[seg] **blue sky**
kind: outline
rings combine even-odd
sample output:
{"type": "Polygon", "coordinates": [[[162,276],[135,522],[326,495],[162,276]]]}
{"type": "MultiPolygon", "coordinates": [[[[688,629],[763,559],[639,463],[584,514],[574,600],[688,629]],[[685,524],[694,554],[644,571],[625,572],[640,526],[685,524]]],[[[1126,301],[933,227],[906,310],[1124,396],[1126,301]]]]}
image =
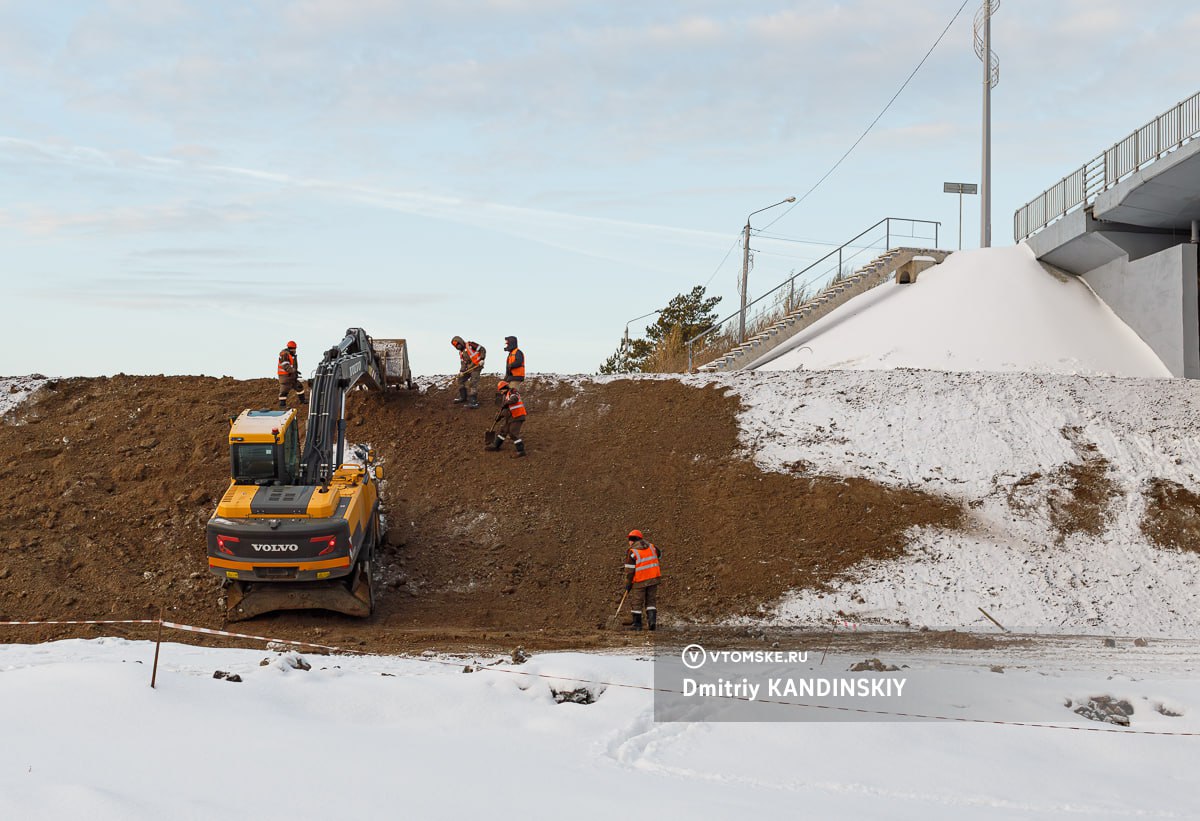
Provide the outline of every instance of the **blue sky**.
{"type": "MultiPolygon", "coordinates": [[[[296,339],[304,371],[352,325],[379,337],[407,337],[415,373],[446,373],[457,367],[452,335],[480,340],[498,363],[505,334],[519,335],[532,371],[591,373],[615,347],[629,319],[662,306],[674,295],[706,282],[724,314],[736,310],[740,230],[750,212],[810,189],[874,119],[950,20],[962,0],[810,2],[663,0],[647,3],[524,0],[72,1],[42,3],[0,0],[0,235],[5,304],[0,374],[194,373],[271,377],[281,343],[296,339]]],[[[1012,244],[1012,211],[1065,174],[1200,87],[1200,15],[1191,3],[1160,0],[1135,9],[1122,0],[1005,1],[992,23],[1002,77],[993,97],[993,243],[1012,244]]],[[[753,224],[782,239],[755,236],[752,298],[886,215],[942,221],[942,248],[957,245],[958,204],[941,183],[979,180],[982,68],[971,48],[972,3],[887,114],[837,171],[803,202],[758,215],[753,224]]],[[[966,199],[964,246],[979,242],[978,198],[966,199]]]]}

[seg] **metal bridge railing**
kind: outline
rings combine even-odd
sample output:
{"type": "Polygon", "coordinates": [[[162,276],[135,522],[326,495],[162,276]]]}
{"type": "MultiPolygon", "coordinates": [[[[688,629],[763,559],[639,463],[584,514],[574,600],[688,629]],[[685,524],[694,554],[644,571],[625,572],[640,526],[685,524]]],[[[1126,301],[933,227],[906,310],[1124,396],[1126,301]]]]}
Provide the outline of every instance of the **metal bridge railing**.
{"type": "Polygon", "coordinates": [[[1132,133],[1080,168],[1072,172],[1042,194],[1016,211],[1014,215],[1014,239],[1020,242],[1080,206],[1090,206],[1100,193],[1112,187],[1132,173],[1142,168],[1200,135],[1200,91],[1132,133]]]}

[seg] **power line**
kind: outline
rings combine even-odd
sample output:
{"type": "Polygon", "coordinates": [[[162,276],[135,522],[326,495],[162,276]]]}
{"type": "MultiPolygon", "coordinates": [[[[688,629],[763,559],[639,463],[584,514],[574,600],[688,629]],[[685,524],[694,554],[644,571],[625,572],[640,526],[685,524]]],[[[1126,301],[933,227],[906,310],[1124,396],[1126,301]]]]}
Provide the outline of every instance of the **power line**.
{"type": "Polygon", "coordinates": [[[797,201],[764,227],[769,228],[796,208],[832,174],[862,141],[890,108],[934,51],[959,16],[970,0],[965,0],[940,35],[892,98],[866,129],[841,157],[803,196],[799,197],[797,201]]]}
{"type": "Polygon", "coordinates": [[[741,232],[739,231],[737,237],[721,261],[705,283],[703,287],[707,289],[708,286],[719,272],[735,248],[737,248],[741,241],[741,232]]]}

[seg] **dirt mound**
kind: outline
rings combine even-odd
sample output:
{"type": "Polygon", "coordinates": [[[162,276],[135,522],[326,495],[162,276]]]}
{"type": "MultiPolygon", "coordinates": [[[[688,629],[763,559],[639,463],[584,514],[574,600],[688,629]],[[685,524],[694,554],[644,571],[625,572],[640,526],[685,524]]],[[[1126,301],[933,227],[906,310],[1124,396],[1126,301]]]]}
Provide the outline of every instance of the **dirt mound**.
{"type": "Polygon", "coordinates": [[[1146,509],[1142,523],[1143,533],[1154,543],[1163,548],[1200,552],[1200,496],[1175,482],[1155,477],[1148,482],[1146,494],[1146,509]]]}
{"type": "Polygon", "coordinates": [[[1066,426],[1061,431],[1064,438],[1072,444],[1077,461],[1062,466],[1049,475],[1034,473],[1017,480],[1007,494],[1009,505],[1016,512],[1029,515],[1044,502],[1048,509],[1049,520],[1057,533],[1057,542],[1060,546],[1068,535],[1079,534],[1095,537],[1103,533],[1108,522],[1110,507],[1119,495],[1119,488],[1110,475],[1111,465],[1099,453],[1095,444],[1084,439],[1082,430],[1074,426],[1066,426]]]}
{"type": "MultiPolygon", "coordinates": [[[[459,642],[518,642],[535,647],[582,646],[619,640],[595,631],[620,599],[625,532],[637,526],[662,549],[665,580],[659,597],[663,624],[706,623],[757,611],[791,588],[822,586],[861,561],[897,556],[911,526],[955,527],[962,515],[958,504],[919,492],[886,488],[868,482],[764,473],[737,453],[737,399],[716,388],[692,388],[670,380],[633,380],[580,384],[536,378],[526,385],[528,459],[483,451],[483,432],[495,417],[488,405],[474,412],[451,404],[451,391],[354,392],[348,400],[348,440],[374,446],[388,473],[383,489],[389,532],[378,570],[382,589],[377,614],[365,623],[332,614],[289,612],[252,621],[250,631],[392,650],[459,642]]],[[[8,526],[0,536],[0,619],[145,617],[164,607],[170,618],[208,626],[222,624],[221,581],[206,570],[204,526],[228,480],[225,436],[230,415],[274,402],[274,380],[125,376],[53,381],[7,416],[0,430],[0,499],[8,526]]],[[[9,640],[29,640],[79,633],[40,628],[9,640]]]]}

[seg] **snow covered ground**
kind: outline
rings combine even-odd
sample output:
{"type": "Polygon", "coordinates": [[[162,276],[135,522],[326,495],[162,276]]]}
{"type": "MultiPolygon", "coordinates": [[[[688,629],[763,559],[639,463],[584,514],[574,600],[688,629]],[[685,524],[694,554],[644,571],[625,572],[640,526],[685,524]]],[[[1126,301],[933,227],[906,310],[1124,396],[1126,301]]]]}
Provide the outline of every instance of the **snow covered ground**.
{"type": "Polygon", "coordinates": [[[830,594],[807,592],[788,597],[767,618],[786,625],[816,622],[839,610],[862,622],[988,627],[981,606],[1009,628],[1187,636],[1200,626],[1200,554],[1152,547],[1141,530],[1148,481],[1161,478],[1200,491],[1200,390],[1192,380],[1170,380],[1161,360],[1080,279],[1045,269],[1025,245],[956,253],[908,286],[889,282],[855,298],[757,362],[758,370],[714,377],[742,398],[741,435],[746,449],[764,470],[853,477],[940,494],[962,501],[970,513],[966,531],[913,531],[907,557],[860,568],[830,594]],[[1110,497],[1101,501],[1097,528],[1065,533],[1055,502],[1069,501],[1080,471],[1089,473],[1110,497]]]}
{"type": "Polygon", "coordinates": [[[766,470],[864,478],[898,487],[914,487],[963,501],[970,515],[964,531],[913,531],[907,557],[860,568],[831,595],[807,592],[787,598],[769,618],[788,624],[818,622],[839,609],[860,621],[937,626],[987,626],[981,606],[1009,628],[1190,636],[1200,625],[1200,554],[1152,547],[1141,531],[1147,481],[1157,477],[1200,491],[1200,388],[1194,381],[1046,375],[896,370],[744,373],[692,380],[728,385],[747,405],[740,420],[742,440],[755,461],[766,470]],[[1054,494],[1070,487],[1064,467],[1088,465],[1111,486],[1099,533],[1065,533],[1057,527],[1050,507],[1054,494]]]}
{"type": "MultiPolygon", "coordinates": [[[[1194,673],[1195,646],[1171,656],[1154,672],[1153,647],[1071,665],[1055,659],[983,657],[954,671],[938,656],[886,659],[957,676],[977,704],[995,703],[1062,715],[1055,723],[1107,732],[947,722],[897,723],[654,723],[651,663],[642,657],[552,654],[463,675],[463,659],[309,656],[310,671],[291,666],[296,654],[163,645],[156,690],[149,687],[153,643],[103,639],[0,646],[0,817],[13,819],[408,818],[843,818],[933,819],[1194,818],[1194,737],[1132,732],[1200,733],[1200,683],[1194,673]],[[1064,706],[1065,699],[1103,694],[1129,699],[1135,710],[1128,730],[1082,719],[1064,706]],[[589,687],[599,696],[593,704],[556,703],[550,689],[579,687],[575,679],[610,682],[589,687]],[[241,683],[212,678],[215,670],[238,674],[241,683]],[[987,665],[1009,663],[999,675],[987,665]]],[[[824,666],[844,671],[853,659],[829,655],[824,666]]]]}
{"type": "Polygon", "coordinates": [[[39,375],[17,377],[6,377],[0,376],[0,418],[18,406],[49,380],[39,375]]]}

